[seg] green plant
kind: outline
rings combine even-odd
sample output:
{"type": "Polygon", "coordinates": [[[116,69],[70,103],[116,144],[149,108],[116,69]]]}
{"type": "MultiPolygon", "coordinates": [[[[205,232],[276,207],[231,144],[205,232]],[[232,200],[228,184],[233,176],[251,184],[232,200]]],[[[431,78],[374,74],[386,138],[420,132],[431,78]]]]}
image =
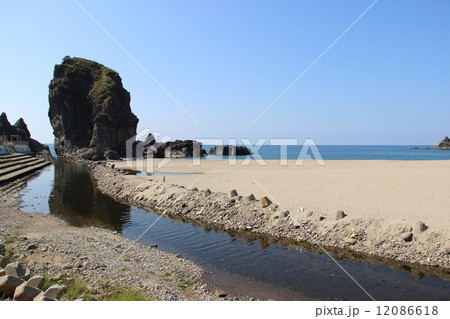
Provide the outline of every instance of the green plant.
{"type": "Polygon", "coordinates": [[[99,300],[106,301],[138,301],[155,300],[152,298],[148,298],[146,297],[146,293],[143,291],[137,291],[129,289],[121,288],[115,290],[111,289],[102,296],[99,300]]]}
{"type": "Polygon", "coordinates": [[[168,281],[171,280],[171,273],[167,272],[166,271],[162,277],[162,280],[168,281]]]}
{"type": "Polygon", "coordinates": [[[129,254],[125,254],[125,256],[124,254],[122,258],[123,260],[124,261],[130,261],[131,259],[130,255],[129,254]]]}
{"type": "Polygon", "coordinates": [[[6,236],[5,238],[4,236],[3,243],[6,245],[11,244],[19,240],[18,237],[14,236],[6,236]]]}

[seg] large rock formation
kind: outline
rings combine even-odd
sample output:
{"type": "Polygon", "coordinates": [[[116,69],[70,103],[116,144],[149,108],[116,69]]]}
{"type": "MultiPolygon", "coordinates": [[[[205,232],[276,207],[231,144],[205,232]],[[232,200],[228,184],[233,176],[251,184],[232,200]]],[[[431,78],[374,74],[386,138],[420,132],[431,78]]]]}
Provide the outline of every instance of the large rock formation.
{"type": "Polygon", "coordinates": [[[58,155],[64,157],[77,157],[92,160],[99,160],[109,156],[125,156],[126,150],[126,141],[135,135],[138,119],[132,112],[130,108],[130,94],[122,85],[122,81],[118,73],[96,62],[80,58],[65,57],[61,65],[55,65],[54,72],[54,77],[49,86],[49,118],[54,131],[55,141],[55,149],[58,155]]]}
{"type": "Polygon", "coordinates": [[[225,145],[218,145],[210,149],[209,154],[211,155],[232,156],[236,156],[249,155],[253,154],[249,148],[243,146],[225,145]]]}
{"type": "Polygon", "coordinates": [[[28,142],[29,148],[30,146],[31,151],[39,155],[41,155],[47,158],[51,158],[50,151],[48,146],[43,144],[32,138],[27,126],[23,119],[21,118],[13,125],[11,125],[7,117],[6,113],[2,112],[0,116],[0,135],[7,136],[8,138],[12,135],[19,136],[20,140],[28,142]]]}
{"type": "Polygon", "coordinates": [[[440,145],[429,148],[427,149],[444,150],[450,150],[450,140],[447,136],[438,144],[440,145]]]}

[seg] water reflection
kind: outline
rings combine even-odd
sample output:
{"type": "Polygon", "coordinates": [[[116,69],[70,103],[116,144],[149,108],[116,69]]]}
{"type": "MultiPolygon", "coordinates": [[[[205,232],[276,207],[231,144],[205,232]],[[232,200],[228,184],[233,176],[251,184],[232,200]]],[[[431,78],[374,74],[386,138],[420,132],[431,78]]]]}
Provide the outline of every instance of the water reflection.
{"type": "MultiPolygon", "coordinates": [[[[137,207],[122,204],[99,192],[96,188],[88,167],[80,163],[57,162],[55,166],[51,166],[39,172],[20,193],[23,194],[23,210],[47,213],[61,217],[74,226],[96,226],[116,230],[131,239],[139,238],[141,244],[157,244],[160,249],[177,254],[192,260],[209,271],[206,275],[209,282],[218,285],[228,292],[236,294],[250,294],[255,297],[266,299],[287,300],[324,299],[368,300],[357,285],[343,272],[336,265],[317,245],[305,243],[293,245],[290,241],[246,232],[234,231],[225,231],[218,226],[206,225],[186,220],[179,216],[169,217],[146,211],[137,207]],[[142,235],[153,224],[151,230],[142,235]]],[[[373,256],[364,256],[348,250],[327,248],[330,254],[378,300],[449,300],[450,274],[436,267],[422,267],[418,265],[408,265],[373,256]]]]}
{"type": "Polygon", "coordinates": [[[54,182],[53,189],[50,196],[49,203],[50,214],[61,217],[74,226],[94,226],[106,228],[122,232],[124,225],[130,222],[130,206],[119,203],[98,191],[88,169],[81,163],[77,163],[56,161],[54,171],[54,182]]]}

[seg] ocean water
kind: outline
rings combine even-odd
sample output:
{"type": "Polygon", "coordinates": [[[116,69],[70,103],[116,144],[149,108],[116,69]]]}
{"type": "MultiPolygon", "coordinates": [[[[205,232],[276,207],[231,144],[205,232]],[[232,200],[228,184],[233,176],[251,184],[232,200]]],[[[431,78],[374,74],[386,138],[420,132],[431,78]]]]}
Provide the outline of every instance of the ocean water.
{"type": "MultiPolygon", "coordinates": [[[[426,150],[432,145],[318,145],[317,147],[324,161],[325,160],[402,160],[413,161],[436,160],[450,160],[450,150],[426,150]]],[[[280,146],[264,145],[257,150],[262,159],[273,160],[277,160],[281,158],[281,151],[280,146]]],[[[301,152],[302,146],[287,146],[287,160],[296,160],[299,156],[301,152]]],[[[209,155],[207,159],[211,160],[223,158],[227,160],[227,156],[222,157],[213,155],[209,155]]],[[[47,144],[50,148],[52,155],[56,157],[56,153],[53,144],[47,144]]],[[[203,148],[208,152],[214,145],[204,145],[203,148]]],[[[314,159],[315,157],[310,148],[307,153],[314,159]]],[[[247,156],[237,156],[241,159],[247,156]]]]}
{"type": "MultiPolygon", "coordinates": [[[[316,147],[324,160],[421,160],[450,160],[450,151],[444,150],[427,150],[428,145],[341,145],[319,145],[316,147]]],[[[259,155],[264,159],[271,160],[276,160],[281,158],[281,151],[280,146],[264,145],[258,151],[259,155]]],[[[301,153],[302,146],[287,146],[287,160],[296,160],[301,153]]],[[[315,159],[313,152],[309,149],[307,154],[315,159]]],[[[218,156],[208,156],[209,160],[219,158],[218,156]]],[[[209,151],[212,146],[204,146],[205,150],[209,151]]],[[[237,158],[245,158],[245,156],[240,156],[237,158]]]]}

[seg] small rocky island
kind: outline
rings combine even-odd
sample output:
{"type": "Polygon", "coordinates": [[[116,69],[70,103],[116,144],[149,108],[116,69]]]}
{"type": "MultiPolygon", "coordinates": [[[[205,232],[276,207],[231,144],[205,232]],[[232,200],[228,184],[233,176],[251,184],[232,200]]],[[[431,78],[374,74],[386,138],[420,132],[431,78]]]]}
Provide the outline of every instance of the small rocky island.
{"type": "Polygon", "coordinates": [[[134,157],[142,157],[147,158],[151,157],[156,158],[172,158],[195,157],[203,157],[207,156],[207,152],[202,147],[202,143],[194,140],[181,140],[169,141],[164,143],[155,141],[153,134],[149,134],[144,141],[139,141],[135,142],[133,149],[134,149],[134,157]]]}
{"type": "Polygon", "coordinates": [[[426,149],[437,150],[450,150],[450,140],[447,135],[439,144],[440,145],[428,148],[426,149]]]}
{"type": "Polygon", "coordinates": [[[252,155],[252,151],[248,148],[243,146],[225,145],[218,145],[210,149],[209,154],[212,155],[216,155],[227,156],[227,155],[231,156],[235,156],[252,155]]]}
{"type": "Polygon", "coordinates": [[[49,85],[49,118],[54,131],[55,141],[55,150],[59,157],[80,158],[89,160],[118,159],[120,155],[125,157],[126,141],[136,135],[138,119],[132,112],[130,106],[130,93],[123,87],[121,78],[117,72],[99,63],[85,59],[65,57],[62,64],[55,65],[54,76],[49,85]]]}

